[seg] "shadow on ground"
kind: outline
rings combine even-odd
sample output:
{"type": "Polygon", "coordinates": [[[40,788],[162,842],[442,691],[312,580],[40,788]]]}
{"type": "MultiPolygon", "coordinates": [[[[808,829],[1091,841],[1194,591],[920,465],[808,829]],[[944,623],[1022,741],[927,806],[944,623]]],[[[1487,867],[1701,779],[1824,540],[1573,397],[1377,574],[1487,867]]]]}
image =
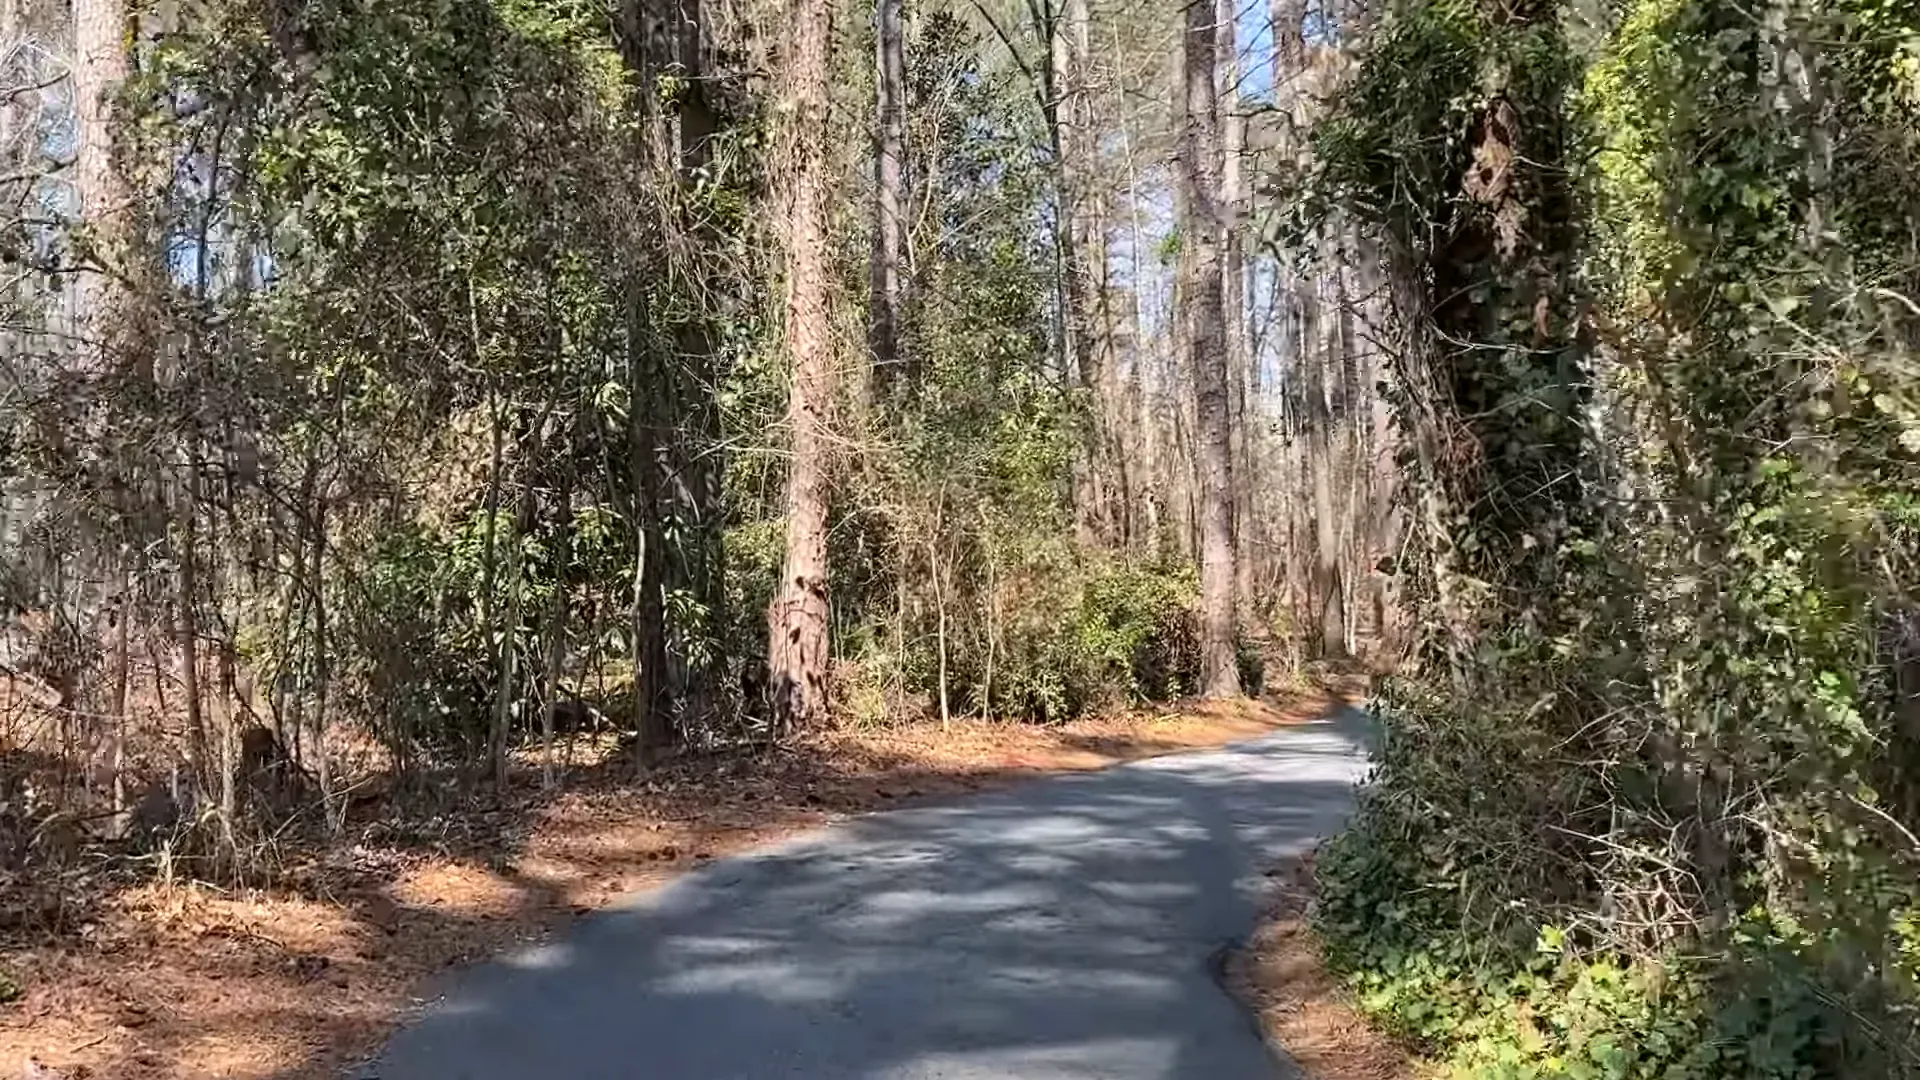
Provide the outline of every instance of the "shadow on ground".
{"type": "Polygon", "coordinates": [[[382,1080],[499,1080],[503,1078],[1057,1078],[1251,1080],[1284,1075],[1242,1012],[1215,984],[1212,959],[1255,920],[1260,870],[1338,826],[1363,765],[1363,721],[1350,710],[1329,720],[1218,751],[1167,758],[875,815],[771,852],[717,862],[625,907],[585,919],[558,942],[487,965],[455,981],[448,996],[357,1075],[382,1080]]]}

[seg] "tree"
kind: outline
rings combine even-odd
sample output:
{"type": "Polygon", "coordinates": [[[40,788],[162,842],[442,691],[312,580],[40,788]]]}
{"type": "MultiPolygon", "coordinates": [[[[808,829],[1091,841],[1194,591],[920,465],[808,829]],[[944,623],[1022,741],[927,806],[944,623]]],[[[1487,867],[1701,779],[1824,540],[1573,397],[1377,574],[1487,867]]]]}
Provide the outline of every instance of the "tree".
{"type": "Polygon", "coordinates": [[[826,539],[830,491],[828,421],[836,385],[830,304],[827,205],[829,181],[823,134],[829,125],[829,49],[833,11],[832,0],[793,0],[788,25],[791,31],[781,69],[780,114],[773,165],[777,179],[775,208],[785,261],[785,320],[782,340],[792,375],[787,415],[792,439],[785,498],[786,540],[783,568],[768,616],[769,687],[777,726],[788,730],[820,720],[827,704],[829,591],[826,539]]]}
{"type": "Polygon", "coordinates": [[[872,378],[875,389],[886,390],[900,374],[902,305],[905,291],[904,264],[907,234],[906,207],[906,83],[902,0],[877,0],[875,7],[877,127],[874,155],[875,191],[871,275],[869,346],[872,356],[872,378]]]}
{"type": "Polygon", "coordinates": [[[1189,0],[1185,8],[1179,161],[1182,190],[1182,230],[1180,272],[1187,356],[1193,379],[1197,418],[1201,552],[1201,688],[1209,697],[1231,697],[1241,693],[1236,654],[1237,637],[1233,466],[1224,321],[1223,260],[1226,230],[1220,204],[1218,102],[1215,65],[1218,39],[1215,4],[1189,0]]]}
{"type": "Polygon", "coordinates": [[[125,0],[76,0],[72,9],[76,63],[72,72],[78,143],[74,166],[75,183],[94,265],[78,276],[75,302],[83,337],[89,341],[95,375],[101,374],[127,331],[126,293],[115,282],[122,269],[133,198],[131,188],[114,153],[119,111],[115,103],[131,70],[127,48],[129,18],[125,0]]]}
{"type": "Polygon", "coordinates": [[[1920,8],[1841,1],[1639,0],[1621,5],[1414,2],[1395,4],[1319,131],[1317,189],[1369,234],[1394,295],[1394,409],[1408,446],[1403,484],[1414,519],[1398,557],[1418,656],[1381,700],[1388,731],[1358,817],[1319,862],[1331,957],[1374,986],[1399,1023],[1447,1010],[1431,1047],[1457,1075],[1540,1072],[1641,1047],[1631,1069],[1642,1076],[1913,1076],[1920,1056],[1910,924],[1916,884],[1915,567],[1920,547],[1908,521],[1920,480],[1912,362],[1920,289],[1915,102],[1908,64],[1891,60],[1920,34],[1920,8]],[[1507,988],[1564,949],[1580,958],[1529,985],[1529,1010],[1562,1015],[1601,985],[1620,988],[1606,1032],[1579,1025],[1547,1033],[1515,1017],[1507,988]],[[1398,974],[1446,965],[1445,991],[1398,974]],[[1379,905],[1423,893],[1432,897],[1381,921],[1379,905]]]}
{"type": "Polygon", "coordinates": [[[1220,205],[1226,219],[1223,276],[1223,313],[1229,387],[1229,418],[1236,482],[1233,495],[1236,562],[1236,604],[1244,611],[1253,603],[1252,559],[1248,555],[1253,514],[1251,453],[1252,426],[1248,422],[1248,399],[1256,365],[1248,307],[1250,267],[1246,249],[1246,187],[1244,175],[1248,122],[1241,95],[1242,68],[1239,57],[1237,0],[1218,0],[1217,47],[1224,60],[1220,96],[1224,134],[1220,205]]]}
{"type": "Polygon", "coordinates": [[[1104,330],[1093,294],[1104,278],[1104,253],[1099,237],[1094,155],[1097,142],[1091,95],[1090,14],[1086,0],[1043,0],[1031,8],[1049,47],[1040,82],[1052,154],[1061,364],[1071,368],[1089,406],[1075,489],[1076,513],[1083,542],[1093,546],[1113,543],[1117,532],[1110,495],[1117,486],[1109,438],[1111,395],[1100,335],[1104,330]]]}
{"type": "Polygon", "coordinates": [[[1335,491],[1340,445],[1337,428],[1345,411],[1333,408],[1334,399],[1345,392],[1337,377],[1342,344],[1339,330],[1344,318],[1337,290],[1328,290],[1329,277],[1342,271],[1337,263],[1310,285],[1320,294],[1302,301],[1308,315],[1308,349],[1300,366],[1302,390],[1305,400],[1306,462],[1310,480],[1313,533],[1313,550],[1310,607],[1317,616],[1316,635],[1319,655],[1326,658],[1344,657],[1347,628],[1341,567],[1340,523],[1335,491]]]}
{"type": "Polygon", "coordinates": [[[722,376],[721,347],[714,331],[715,309],[722,309],[736,286],[720,268],[728,240],[707,194],[725,182],[714,174],[714,144],[724,128],[712,88],[718,80],[704,29],[707,12],[700,0],[679,0],[677,28],[680,70],[685,82],[679,105],[679,195],[690,220],[684,226],[693,243],[683,271],[702,304],[679,324],[676,338],[681,369],[682,406],[688,415],[691,437],[681,438],[680,470],[687,490],[686,511],[693,528],[682,548],[689,592],[704,613],[704,624],[688,674],[687,709],[693,716],[708,722],[717,712],[727,650],[721,634],[727,622],[724,482],[725,462],[719,400],[722,376]]]}

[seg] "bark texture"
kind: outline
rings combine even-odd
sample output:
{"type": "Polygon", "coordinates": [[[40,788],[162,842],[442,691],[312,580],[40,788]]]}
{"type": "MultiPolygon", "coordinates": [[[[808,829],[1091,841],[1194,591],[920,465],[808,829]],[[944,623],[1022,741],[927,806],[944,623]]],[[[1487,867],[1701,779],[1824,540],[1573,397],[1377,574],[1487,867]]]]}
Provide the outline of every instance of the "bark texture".
{"type": "Polygon", "coordinates": [[[1090,16],[1085,0],[1067,0],[1057,7],[1049,0],[1034,6],[1036,25],[1047,34],[1049,53],[1042,75],[1041,105],[1047,123],[1052,154],[1057,216],[1055,227],[1061,366],[1085,393],[1090,404],[1080,456],[1074,466],[1073,487],[1076,527],[1083,544],[1110,545],[1116,532],[1110,494],[1119,486],[1112,479],[1103,393],[1107,380],[1098,339],[1099,321],[1094,293],[1100,276],[1095,261],[1104,258],[1098,238],[1096,186],[1090,176],[1094,156],[1092,103],[1090,81],[1090,16]]]}
{"type": "Polygon", "coordinates": [[[782,73],[781,116],[774,170],[782,179],[777,190],[786,266],[785,345],[793,371],[788,414],[792,438],[792,457],[786,493],[787,542],[780,588],[769,610],[769,688],[776,725],[789,730],[822,718],[827,702],[829,594],[826,537],[829,484],[827,420],[834,389],[826,210],[828,176],[823,137],[829,121],[828,58],[832,11],[830,0],[795,0],[782,73]]]}
{"type": "Polygon", "coordinates": [[[77,275],[75,299],[81,337],[89,343],[89,358],[100,375],[116,352],[126,331],[124,292],[114,286],[115,275],[99,271],[116,266],[124,255],[128,213],[132,204],[130,187],[114,156],[113,143],[116,98],[130,71],[128,48],[129,20],[126,0],[75,0],[72,10],[76,60],[72,75],[78,138],[74,175],[87,235],[88,262],[93,270],[77,275]]]}
{"type": "Polygon", "coordinates": [[[1186,313],[1187,351],[1195,392],[1198,450],[1202,612],[1201,642],[1202,692],[1208,697],[1231,697],[1241,693],[1236,660],[1235,557],[1233,527],[1233,473],[1224,317],[1223,258],[1226,231],[1219,202],[1220,152],[1215,68],[1217,48],[1216,7],[1211,3],[1189,2],[1185,10],[1183,90],[1179,153],[1185,216],[1182,231],[1180,285],[1186,313]]]}
{"type": "Polygon", "coordinates": [[[1325,659],[1345,656],[1347,632],[1341,564],[1342,546],[1339,531],[1340,512],[1335,491],[1337,463],[1340,457],[1337,441],[1336,418],[1327,398],[1330,391],[1325,352],[1324,348],[1318,361],[1307,364],[1310,417],[1309,464],[1313,502],[1314,536],[1313,610],[1318,614],[1318,653],[1325,659]]]}
{"type": "MultiPolygon", "coordinates": [[[[727,460],[716,393],[722,378],[720,352],[709,318],[696,312],[676,327],[677,368],[683,427],[692,431],[676,440],[679,451],[678,473],[685,488],[684,507],[690,534],[679,546],[685,584],[705,612],[704,634],[712,641],[726,624],[724,479],[727,460]]],[[[709,90],[712,74],[705,22],[710,17],[699,0],[677,0],[676,42],[680,73],[687,80],[677,108],[680,186],[689,197],[682,200],[682,228],[695,255],[682,266],[702,296],[722,296],[728,287],[707,253],[721,250],[727,242],[710,209],[697,196],[700,179],[713,166],[713,142],[722,125],[709,90]]],[[[694,655],[685,674],[684,707],[686,719],[704,722],[717,714],[725,671],[721,649],[692,649],[682,646],[681,656],[694,655]]]]}
{"type": "Polygon", "coordinates": [[[1246,554],[1253,517],[1252,489],[1247,480],[1253,473],[1251,440],[1254,434],[1248,423],[1248,396],[1256,362],[1248,313],[1246,241],[1247,197],[1242,165],[1247,145],[1247,120],[1240,101],[1239,89],[1242,77],[1237,36],[1237,0],[1217,0],[1218,47],[1223,68],[1219,104],[1224,138],[1220,203],[1224,232],[1223,277],[1223,309],[1229,392],[1230,447],[1238,482],[1233,493],[1233,521],[1236,558],[1236,604],[1245,612],[1253,599],[1252,559],[1246,554]]]}

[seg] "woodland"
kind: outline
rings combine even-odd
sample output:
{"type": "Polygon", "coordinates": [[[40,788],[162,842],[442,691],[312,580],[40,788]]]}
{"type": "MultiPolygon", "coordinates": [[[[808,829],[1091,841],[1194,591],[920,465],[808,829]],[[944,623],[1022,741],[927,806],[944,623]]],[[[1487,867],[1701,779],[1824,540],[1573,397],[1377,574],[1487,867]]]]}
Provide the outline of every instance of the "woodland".
{"type": "Polygon", "coordinates": [[[1787,1078],[1920,1075],[1920,8],[1910,0],[359,0],[0,0],[0,895],[85,860],[224,885],[271,884],[289,846],[325,847],[375,800],[458,816],[517,784],[564,789],[580,739],[641,780],[688,756],[747,762],[812,730],[977,719],[1043,727],[1180,699],[1235,699],[1319,670],[1375,671],[1376,760],[1351,826],[1319,854],[1316,927],[1326,960],[1374,1022],[1456,1077],[1787,1078]]]}

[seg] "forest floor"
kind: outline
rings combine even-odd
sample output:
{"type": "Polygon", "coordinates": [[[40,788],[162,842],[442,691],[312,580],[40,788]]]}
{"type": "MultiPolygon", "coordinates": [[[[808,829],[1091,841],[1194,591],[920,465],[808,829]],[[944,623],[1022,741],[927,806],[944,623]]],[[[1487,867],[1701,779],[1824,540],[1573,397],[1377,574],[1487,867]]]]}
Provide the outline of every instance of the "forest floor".
{"type": "MultiPolygon", "coordinates": [[[[1098,769],[1129,760],[1229,743],[1318,716],[1334,694],[1303,690],[1253,701],[1088,719],[1055,728],[964,720],[824,732],[757,755],[683,755],[639,781],[617,763],[573,772],[559,792],[540,792],[537,768],[528,769],[521,788],[489,808],[367,814],[324,850],[279,852],[273,888],[238,890],[149,881],[62,898],[57,928],[13,925],[0,944],[0,1038],[0,1074],[126,1080],[225,1077],[277,1080],[331,1077],[366,1054],[418,1006],[445,972],[550,934],[574,918],[709,860],[783,839],[852,813],[1059,772],[1098,769]]],[[[1330,1080],[1390,1073],[1327,1073],[1330,1080]]]]}
{"type": "Polygon", "coordinates": [[[1227,960],[1226,981],[1229,989],[1251,1009],[1269,1042],[1281,1046],[1309,1080],[1412,1080],[1420,1074],[1414,1059],[1405,1048],[1370,1026],[1355,1007],[1344,984],[1325,967],[1311,924],[1315,889],[1312,855],[1291,859],[1268,871],[1268,906],[1254,935],[1227,960]]]}

